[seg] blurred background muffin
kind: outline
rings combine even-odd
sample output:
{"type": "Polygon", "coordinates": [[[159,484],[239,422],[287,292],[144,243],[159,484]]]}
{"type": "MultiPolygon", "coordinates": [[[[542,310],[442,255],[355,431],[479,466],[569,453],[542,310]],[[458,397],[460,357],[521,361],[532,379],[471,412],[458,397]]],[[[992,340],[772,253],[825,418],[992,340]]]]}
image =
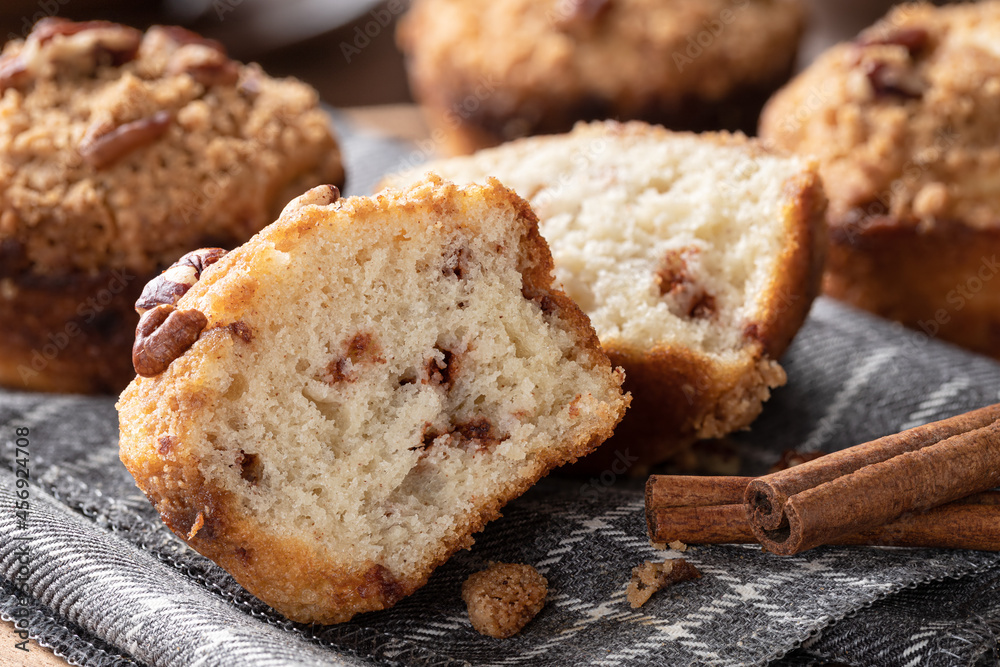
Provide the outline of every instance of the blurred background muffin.
{"type": "MultiPolygon", "coordinates": [[[[149,0],[139,3],[129,0],[7,0],[0,4],[0,41],[25,37],[35,22],[46,16],[58,15],[75,20],[102,19],[124,23],[142,29],[154,24],[178,24],[224,43],[233,59],[258,62],[272,76],[295,76],[317,89],[323,101],[337,107],[406,103],[413,100],[408,90],[403,56],[394,42],[396,25],[409,6],[409,0],[195,0],[149,0]]],[[[798,60],[799,69],[835,42],[851,38],[879,17],[894,3],[887,0],[803,0],[807,8],[806,30],[798,60]]],[[[569,0],[539,0],[551,11],[569,0]]],[[[705,26],[696,26],[695,37],[705,26]]]]}
{"type": "Polygon", "coordinates": [[[445,136],[444,153],[461,154],[527,135],[568,132],[576,121],[602,119],[641,120],[683,130],[731,129],[753,134],[763,102],[791,75],[804,23],[804,7],[800,0],[559,0],[551,3],[532,0],[417,0],[398,30],[399,45],[406,54],[412,90],[425,109],[430,125],[445,136]]]}
{"type": "Polygon", "coordinates": [[[917,329],[992,356],[1000,357],[1000,265],[1000,122],[995,114],[1000,104],[1000,1],[937,7],[926,4],[900,6],[857,38],[829,50],[770,102],[761,120],[761,135],[778,147],[819,157],[829,200],[830,250],[824,289],[828,294],[917,329]]]}
{"type": "Polygon", "coordinates": [[[208,245],[237,246],[271,221],[288,201],[309,187],[324,183],[344,184],[339,151],[315,91],[298,81],[270,79],[257,65],[245,66],[228,58],[222,45],[179,27],[153,27],[147,32],[105,21],[74,22],[47,16],[36,23],[26,39],[8,40],[0,57],[0,380],[9,387],[51,391],[110,392],[120,390],[133,376],[129,352],[137,319],[132,305],[146,282],[188,250],[208,245]]]}
{"type": "MultiPolygon", "coordinates": [[[[292,75],[317,88],[323,102],[346,111],[345,117],[364,120],[368,127],[407,138],[420,138],[418,155],[427,157],[448,152],[439,134],[431,134],[411,107],[403,56],[395,41],[396,24],[409,8],[405,0],[340,0],[334,3],[321,0],[155,0],[142,3],[117,0],[13,0],[0,4],[0,33],[6,40],[24,38],[37,20],[56,14],[79,20],[105,19],[127,23],[142,29],[154,24],[181,24],[222,42],[235,59],[259,62],[272,77],[292,75]]],[[[807,20],[797,65],[800,69],[833,43],[851,38],[893,3],[882,1],[847,0],[835,4],[820,0],[805,0],[807,20]]],[[[67,354],[48,337],[50,333],[60,343],[62,324],[49,331],[33,350],[51,352],[56,349],[60,358],[67,354]]],[[[544,14],[573,6],[565,0],[540,0],[544,14]]],[[[0,258],[0,270],[12,275],[15,254],[8,249],[0,258]]],[[[696,41],[706,25],[695,23],[687,36],[696,41]]],[[[13,294],[11,281],[0,283],[0,296],[13,294]]],[[[713,43],[717,44],[737,26],[735,20],[713,43]]],[[[110,276],[93,285],[99,291],[110,285],[110,276]]],[[[573,34],[590,40],[587,29],[573,34]]],[[[808,111],[812,101],[795,113],[800,115],[808,111]]],[[[708,46],[699,59],[709,61],[708,46]]],[[[18,375],[13,386],[25,386],[18,375]]],[[[738,13],[744,20],[756,14],[738,13]]],[[[665,64],[677,68],[671,56],[665,64]]],[[[792,11],[799,21],[802,15],[797,9],[792,11]]],[[[718,69],[727,70],[730,66],[723,62],[718,69]]],[[[973,296],[982,299],[985,289],[973,296]]],[[[68,305],[78,306],[78,299],[68,305]]]]}

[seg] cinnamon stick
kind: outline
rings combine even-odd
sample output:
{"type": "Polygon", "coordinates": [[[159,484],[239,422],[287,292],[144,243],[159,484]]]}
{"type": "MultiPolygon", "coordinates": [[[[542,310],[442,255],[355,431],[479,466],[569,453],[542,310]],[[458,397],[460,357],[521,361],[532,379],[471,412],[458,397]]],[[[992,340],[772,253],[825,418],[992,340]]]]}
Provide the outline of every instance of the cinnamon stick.
{"type": "MultiPolygon", "coordinates": [[[[646,516],[650,539],[656,542],[680,541],[692,544],[744,544],[758,542],[750,527],[745,509],[739,500],[747,486],[754,479],[747,477],[698,477],[652,475],[646,485],[646,516]]],[[[1000,492],[989,491],[970,496],[924,512],[903,516],[882,526],[841,536],[825,543],[832,545],[870,545],[966,549],[1000,551],[1000,492]]]]}
{"type": "Polygon", "coordinates": [[[647,511],[652,507],[660,508],[673,507],[693,507],[737,504],[742,505],[747,485],[754,478],[733,476],[689,476],[651,475],[645,487],[645,500],[647,511]]]}
{"type": "Polygon", "coordinates": [[[742,504],[695,507],[647,508],[647,524],[650,541],[668,543],[676,540],[688,544],[745,544],[758,542],[755,537],[746,519],[745,509],[742,504]]]}
{"type": "Polygon", "coordinates": [[[884,461],[904,453],[917,450],[957,434],[985,426],[1000,419],[1000,403],[958,417],[931,423],[911,429],[870,442],[867,449],[863,450],[853,447],[825,455],[818,459],[762,477],[747,491],[755,496],[745,498],[752,508],[751,522],[769,530],[778,529],[785,521],[781,511],[788,497],[853,472],[865,466],[884,461]]]}
{"type": "Polygon", "coordinates": [[[921,512],[1000,485],[1000,408],[998,404],[843,450],[792,468],[753,480],[748,484],[744,498],[748,521],[757,539],[767,550],[784,555],[797,553],[821,544],[829,544],[849,534],[872,530],[908,513],[921,512]]]}

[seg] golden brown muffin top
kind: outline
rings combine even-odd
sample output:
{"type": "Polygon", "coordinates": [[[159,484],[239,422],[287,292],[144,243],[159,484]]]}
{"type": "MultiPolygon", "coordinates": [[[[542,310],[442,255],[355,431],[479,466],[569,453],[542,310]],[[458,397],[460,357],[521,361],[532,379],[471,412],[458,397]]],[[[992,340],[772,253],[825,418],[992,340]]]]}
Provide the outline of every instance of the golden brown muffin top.
{"type": "Polygon", "coordinates": [[[400,27],[399,38],[415,79],[469,92],[483,90],[488,95],[546,94],[558,98],[600,98],[617,100],[621,109],[636,108],[654,99],[694,96],[715,101],[726,96],[735,86],[769,82],[784,69],[796,49],[804,18],[801,0],[418,0],[400,27]]]}
{"type": "Polygon", "coordinates": [[[852,42],[835,46],[771,100],[762,117],[761,134],[783,148],[818,156],[830,204],[829,212],[831,224],[863,226],[887,214],[907,224],[933,225],[935,220],[959,221],[976,228],[995,226],[1000,200],[997,175],[1000,164],[996,111],[1000,104],[1000,1],[936,8],[925,3],[898,7],[852,42]]]}
{"type": "Polygon", "coordinates": [[[298,81],[269,79],[256,65],[245,66],[229,59],[220,44],[180,28],[156,26],[145,32],[102,21],[75,23],[54,18],[41,20],[25,40],[8,41],[0,57],[0,277],[32,273],[46,275],[120,267],[147,273],[163,267],[191,248],[206,244],[235,245],[269,222],[290,198],[318,182],[343,179],[339,153],[314,90],[298,81]]]}

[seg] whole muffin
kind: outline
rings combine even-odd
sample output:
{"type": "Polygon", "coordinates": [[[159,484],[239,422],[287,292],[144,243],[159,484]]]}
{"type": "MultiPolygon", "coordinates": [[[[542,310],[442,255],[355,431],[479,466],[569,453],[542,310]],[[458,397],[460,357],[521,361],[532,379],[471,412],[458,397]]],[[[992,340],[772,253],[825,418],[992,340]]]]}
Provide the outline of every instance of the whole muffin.
{"type": "Polygon", "coordinates": [[[898,7],[852,42],[834,47],[772,99],[762,115],[761,135],[777,146],[818,157],[829,200],[830,249],[824,288],[828,294],[935,336],[993,356],[1000,356],[1000,281],[995,281],[1000,251],[1000,151],[996,111],[1000,105],[1000,2],[986,2],[938,8],[925,4],[898,7]]]}
{"type": "Polygon", "coordinates": [[[407,57],[411,85],[447,154],[461,154],[523,136],[569,131],[577,120],[637,119],[685,130],[732,129],[753,133],[762,104],[791,74],[803,25],[804,12],[800,0],[416,0],[399,28],[398,40],[407,57]]]}
{"type": "Polygon", "coordinates": [[[36,390],[82,392],[118,392],[133,376],[129,352],[138,318],[131,307],[147,281],[187,251],[205,245],[236,246],[271,221],[291,198],[318,183],[342,183],[344,175],[337,145],[314,91],[298,81],[269,79],[256,65],[246,66],[228,59],[222,45],[177,27],[153,27],[147,32],[102,21],[76,23],[54,18],[41,20],[25,40],[8,41],[0,57],[0,385],[36,390]]]}

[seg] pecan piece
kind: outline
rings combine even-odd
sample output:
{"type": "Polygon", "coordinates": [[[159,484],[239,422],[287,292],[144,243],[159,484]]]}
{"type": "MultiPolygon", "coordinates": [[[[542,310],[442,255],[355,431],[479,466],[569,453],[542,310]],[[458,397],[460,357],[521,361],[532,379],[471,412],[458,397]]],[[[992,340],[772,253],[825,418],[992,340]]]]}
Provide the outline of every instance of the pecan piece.
{"type": "Polygon", "coordinates": [[[380,355],[381,349],[377,341],[371,333],[358,333],[347,342],[343,354],[329,363],[326,370],[325,381],[331,385],[342,382],[352,383],[358,379],[358,366],[363,363],[385,363],[386,359],[380,355]]]}
{"type": "Polygon", "coordinates": [[[691,318],[702,318],[709,317],[715,313],[716,309],[715,297],[698,284],[695,274],[699,249],[694,247],[669,250],[661,261],[660,265],[654,273],[653,281],[661,297],[670,298],[670,309],[674,314],[691,318]]]}
{"type": "Polygon", "coordinates": [[[612,0],[564,0],[560,3],[561,16],[557,23],[560,28],[567,29],[578,27],[588,28],[605,16],[612,4],[612,0]]]}
{"type": "MultiPolygon", "coordinates": [[[[86,31],[100,29],[116,29],[125,27],[106,21],[97,20],[93,21],[75,22],[58,17],[47,17],[38,21],[34,26],[28,38],[43,44],[49,41],[56,36],[70,36],[86,31]]],[[[128,29],[137,32],[133,29],[128,29]]]]}
{"type": "Polygon", "coordinates": [[[459,366],[459,357],[450,350],[437,347],[435,348],[442,353],[442,359],[440,360],[434,355],[427,360],[421,380],[421,384],[429,384],[433,386],[442,386],[450,390],[459,366]]]}
{"type": "Polygon", "coordinates": [[[259,65],[252,63],[245,68],[242,78],[237,87],[239,93],[251,100],[255,99],[260,94],[263,73],[259,65]]]}
{"type": "Polygon", "coordinates": [[[857,40],[856,45],[863,47],[881,45],[888,45],[901,46],[907,49],[912,57],[926,46],[929,40],[929,34],[924,28],[902,28],[897,30],[888,32],[878,36],[874,35],[862,37],[857,40]]]}
{"type": "Polygon", "coordinates": [[[9,55],[4,57],[0,58],[0,95],[8,88],[16,88],[26,83],[30,78],[30,74],[26,65],[22,59],[16,55],[9,55]]]}
{"type": "Polygon", "coordinates": [[[865,64],[865,72],[874,92],[877,97],[892,96],[901,97],[907,99],[918,99],[922,97],[925,85],[917,73],[912,69],[884,62],[871,62],[865,64]]]}
{"type": "Polygon", "coordinates": [[[540,308],[544,315],[550,315],[558,310],[558,304],[554,298],[548,294],[537,289],[532,285],[526,283],[522,285],[522,295],[526,300],[534,302],[540,308]]]}
{"type": "Polygon", "coordinates": [[[143,34],[134,28],[103,21],[72,22],[61,18],[47,17],[37,22],[19,52],[0,59],[0,94],[7,88],[24,86],[35,76],[48,70],[48,66],[56,63],[75,70],[92,71],[100,65],[118,66],[135,59],[143,34]],[[56,35],[75,39],[50,44],[56,35]]]}
{"type": "Polygon", "coordinates": [[[239,65],[228,58],[223,51],[201,44],[187,44],[176,51],[170,58],[166,67],[166,73],[173,75],[186,74],[190,76],[196,81],[206,87],[217,85],[234,85],[239,79],[239,65]]]}
{"type": "Polygon", "coordinates": [[[246,343],[250,343],[253,338],[253,332],[249,325],[248,325],[240,319],[228,325],[228,329],[232,332],[233,335],[238,337],[246,343]]]}
{"type": "Polygon", "coordinates": [[[442,268],[442,274],[446,276],[454,276],[460,280],[464,278],[468,270],[468,265],[471,259],[471,251],[465,246],[453,249],[445,258],[442,268]]]}
{"type": "Polygon", "coordinates": [[[314,187],[289,202],[282,211],[279,217],[283,217],[292,213],[302,207],[311,205],[324,206],[332,204],[336,202],[340,199],[341,195],[339,188],[333,185],[328,184],[314,187]]]}
{"type": "Polygon", "coordinates": [[[157,451],[161,456],[165,456],[170,453],[170,452],[176,444],[176,437],[169,435],[165,435],[158,438],[158,442],[157,451]]]}
{"type": "Polygon", "coordinates": [[[135,28],[100,20],[80,22],[74,22],[55,17],[48,17],[37,22],[28,37],[28,43],[34,42],[39,47],[45,45],[57,36],[70,37],[84,33],[93,33],[88,40],[62,51],[47,52],[52,59],[67,63],[72,63],[78,67],[86,60],[87,66],[83,69],[90,69],[103,62],[115,66],[119,66],[135,59],[143,34],[135,28]],[[82,59],[81,55],[90,56],[82,59]]]}
{"type": "Polygon", "coordinates": [[[195,309],[179,311],[172,305],[162,304],[144,314],[140,319],[132,352],[133,365],[138,375],[145,377],[153,377],[167,369],[172,361],[180,356],[193,345],[208,322],[206,315],[195,309]]]}
{"type": "Polygon", "coordinates": [[[98,170],[110,165],[134,150],[157,140],[166,132],[172,121],[172,115],[166,111],[160,111],[150,117],[127,123],[111,129],[104,123],[98,123],[91,126],[81,141],[78,150],[83,159],[98,170]]]}
{"type": "Polygon", "coordinates": [[[484,416],[478,416],[461,423],[450,426],[447,431],[442,432],[433,427],[430,423],[426,423],[422,435],[422,440],[419,446],[408,448],[412,451],[417,450],[426,451],[435,444],[437,440],[443,436],[448,436],[437,444],[440,446],[457,447],[473,454],[492,451],[496,446],[509,438],[509,434],[498,432],[490,419],[484,416]]]}
{"type": "Polygon", "coordinates": [[[204,248],[187,253],[160,275],[146,284],[134,307],[140,315],[160,305],[174,305],[200,278],[203,271],[223,257],[227,251],[221,248],[204,248]]]}
{"type": "Polygon", "coordinates": [[[240,477],[251,486],[257,486],[263,475],[263,464],[258,455],[253,453],[247,454],[241,449],[237,458],[237,462],[240,467],[240,477]]]}
{"type": "Polygon", "coordinates": [[[688,312],[688,317],[698,319],[708,318],[714,315],[716,311],[716,302],[714,297],[706,292],[702,292],[699,298],[693,303],[688,312]]]}
{"type": "Polygon", "coordinates": [[[497,445],[506,440],[509,436],[497,432],[491,420],[484,416],[480,416],[456,425],[453,432],[460,436],[459,446],[469,452],[473,453],[488,452],[494,449],[497,445]]]}
{"type": "Polygon", "coordinates": [[[695,579],[701,578],[701,572],[694,566],[683,559],[672,559],[661,562],[654,562],[648,561],[632,570],[632,578],[627,588],[626,598],[633,609],[643,606],[654,593],[667,586],[695,579]]]}
{"type": "Polygon", "coordinates": [[[169,26],[157,25],[150,28],[150,33],[162,33],[168,37],[177,44],[182,45],[189,45],[193,44],[208,47],[225,55],[226,50],[222,43],[216,40],[204,37],[197,33],[179,26],[169,26]]]}

